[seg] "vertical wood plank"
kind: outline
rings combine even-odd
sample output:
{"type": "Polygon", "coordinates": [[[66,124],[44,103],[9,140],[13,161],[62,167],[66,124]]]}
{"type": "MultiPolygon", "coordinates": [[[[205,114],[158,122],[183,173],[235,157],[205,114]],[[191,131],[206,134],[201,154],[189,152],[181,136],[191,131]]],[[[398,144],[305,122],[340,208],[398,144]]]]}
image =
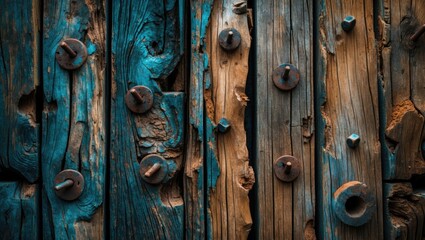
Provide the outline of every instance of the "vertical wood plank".
{"type": "Polygon", "coordinates": [[[36,184],[30,184],[22,182],[0,182],[0,217],[0,225],[1,239],[15,240],[22,239],[38,239],[38,232],[40,231],[39,222],[39,189],[36,184]]]}
{"type": "Polygon", "coordinates": [[[211,166],[206,166],[204,161],[205,157],[204,114],[204,83],[206,79],[205,73],[208,69],[209,63],[208,55],[206,53],[206,46],[205,39],[208,25],[210,21],[213,0],[190,0],[190,22],[191,26],[190,33],[190,74],[188,88],[188,115],[187,134],[185,151],[184,190],[186,208],[185,213],[185,233],[186,239],[211,239],[210,219],[206,215],[206,201],[205,194],[207,182],[215,181],[216,177],[207,175],[206,168],[211,166]]]}
{"type": "Polygon", "coordinates": [[[248,24],[248,12],[237,14],[233,12],[233,1],[219,0],[214,3],[210,25],[207,34],[207,52],[210,57],[210,66],[206,74],[206,81],[204,93],[206,114],[206,131],[207,173],[213,178],[208,184],[208,210],[211,220],[212,239],[247,239],[252,223],[250,211],[248,194],[255,181],[253,169],[249,166],[248,151],[246,145],[246,134],[244,124],[245,108],[249,100],[245,93],[245,89],[248,71],[248,59],[251,40],[248,24]],[[219,33],[226,28],[234,28],[241,34],[241,44],[235,51],[227,52],[219,46],[219,33]],[[220,119],[225,119],[230,122],[230,127],[224,134],[217,130],[220,119]]]}
{"type": "Polygon", "coordinates": [[[131,0],[119,1],[112,1],[112,56],[111,129],[110,200],[110,234],[112,239],[182,239],[184,235],[184,207],[178,177],[182,167],[184,131],[184,93],[174,86],[175,74],[172,74],[178,66],[182,53],[181,45],[184,41],[182,27],[183,1],[137,1],[131,0]],[[161,183],[154,185],[144,181],[139,173],[140,167],[139,163],[146,155],[157,154],[165,158],[168,169],[168,173],[161,183]],[[141,114],[136,114],[130,111],[126,106],[124,98],[128,90],[137,85],[147,86],[153,93],[153,106],[148,112],[141,114]]]}
{"type": "Polygon", "coordinates": [[[99,239],[103,237],[103,205],[105,153],[104,106],[104,84],[106,32],[105,11],[105,2],[101,0],[84,1],[68,0],[44,0],[42,71],[43,75],[44,105],[42,120],[43,131],[42,140],[43,204],[43,239],[99,239]],[[72,71],[66,71],[59,66],[55,58],[56,49],[61,41],[67,38],[75,38],[85,43],[89,55],[86,63],[79,69],[72,71]],[[76,200],[67,202],[57,197],[53,188],[53,182],[56,175],[64,169],[71,169],[78,170],[84,177],[85,182],[83,194],[76,200]]]}
{"type": "Polygon", "coordinates": [[[2,7],[2,13],[0,17],[0,22],[3,27],[0,30],[0,119],[2,123],[0,129],[0,134],[2,138],[2,143],[0,147],[0,173],[8,172],[19,177],[25,178],[28,182],[35,182],[39,176],[39,124],[37,123],[36,108],[36,89],[39,84],[39,32],[40,28],[39,9],[39,3],[37,0],[29,1],[17,1],[1,0],[0,4],[2,7]]]}
{"type": "Polygon", "coordinates": [[[321,239],[383,239],[381,159],[379,137],[378,84],[377,53],[374,29],[374,10],[373,1],[358,1],[354,2],[325,0],[320,2],[318,31],[320,44],[317,83],[317,103],[320,108],[319,121],[317,132],[318,136],[318,171],[320,181],[318,187],[318,219],[321,239]],[[351,181],[359,181],[365,183],[375,201],[370,205],[372,214],[370,220],[364,225],[357,227],[349,226],[338,219],[336,211],[349,215],[350,205],[345,205],[343,209],[337,209],[333,204],[337,189],[344,184],[351,181]],[[341,23],[348,14],[356,17],[356,25],[350,33],[342,30],[341,23]],[[353,133],[360,135],[360,145],[356,148],[347,147],[346,139],[353,133]]]}
{"type": "Polygon", "coordinates": [[[258,232],[256,237],[260,239],[315,239],[314,220],[315,197],[314,166],[314,136],[313,73],[312,39],[313,11],[311,1],[297,1],[283,0],[267,1],[256,1],[256,16],[255,20],[256,38],[257,93],[256,142],[256,162],[257,190],[256,194],[258,205],[256,214],[258,219],[258,232]],[[297,87],[291,91],[282,91],[275,87],[272,80],[272,72],[275,68],[284,63],[290,63],[299,68],[301,79],[297,87]],[[282,155],[292,155],[301,161],[301,172],[299,177],[291,183],[283,183],[275,177],[273,171],[273,162],[282,155]]]}

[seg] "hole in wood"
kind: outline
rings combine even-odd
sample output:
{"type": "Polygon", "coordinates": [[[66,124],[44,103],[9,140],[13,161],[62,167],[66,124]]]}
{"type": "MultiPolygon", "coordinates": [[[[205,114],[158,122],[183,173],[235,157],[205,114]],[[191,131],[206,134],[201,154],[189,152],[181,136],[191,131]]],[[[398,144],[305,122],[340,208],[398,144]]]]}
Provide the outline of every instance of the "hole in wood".
{"type": "Polygon", "coordinates": [[[361,197],[357,196],[353,196],[348,198],[345,204],[345,209],[348,214],[352,217],[359,217],[363,215],[366,210],[366,203],[361,197]]]}

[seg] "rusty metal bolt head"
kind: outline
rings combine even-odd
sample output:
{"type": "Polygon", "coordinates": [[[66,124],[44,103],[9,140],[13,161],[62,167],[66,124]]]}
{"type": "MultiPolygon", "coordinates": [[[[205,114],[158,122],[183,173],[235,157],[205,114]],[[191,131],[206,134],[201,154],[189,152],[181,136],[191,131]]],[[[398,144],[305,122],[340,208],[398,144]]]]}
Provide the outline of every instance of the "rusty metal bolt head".
{"type": "Polygon", "coordinates": [[[83,190],[84,190],[84,178],[80,172],[70,169],[66,169],[57,174],[54,180],[54,189],[58,197],[64,200],[71,201],[76,199],[81,195],[83,190]]]}
{"type": "Polygon", "coordinates": [[[294,66],[286,63],[281,65],[275,69],[274,70],[272,74],[272,80],[276,87],[284,91],[293,89],[297,86],[300,80],[300,73],[298,69],[294,66]]]}
{"type": "Polygon", "coordinates": [[[58,47],[56,51],[56,59],[59,65],[63,68],[69,70],[74,70],[79,68],[86,62],[87,58],[87,49],[85,45],[80,41],[76,39],[70,38],[61,42],[58,47]]]}
{"type": "Polygon", "coordinates": [[[342,22],[341,25],[342,29],[346,32],[350,32],[355,26],[356,24],[356,20],[354,16],[346,16],[342,22]]]}
{"type": "Polygon", "coordinates": [[[354,134],[352,134],[348,137],[346,141],[348,146],[351,148],[355,148],[359,145],[360,141],[360,136],[356,134],[352,133],[354,134]]]}
{"type": "Polygon", "coordinates": [[[168,166],[165,159],[162,156],[154,154],[152,154],[143,158],[140,163],[140,173],[143,180],[151,184],[158,184],[162,182],[164,180],[168,173],[168,166]]]}
{"type": "Polygon", "coordinates": [[[219,121],[219,122],[217,126],[218,130],[220,133],[224,133],[228,131],[231,125],[229,121],[225,118],[221,118],[219,121]]]}
{"type": "Polygon", "coordinates": [[[370,192],[366,184],[362,183],[358,181],[351,181],[344,184],[335,191],[332,202],[333,210],[338,218],[344,223],[351,226],[359,226],[363,225],[368,222],[371,218],[375,211],[376,206],[375,199],[374,195],[370,192]]]}
{"type": "Polygon", "coordinates": [[[136,86],[134,87],[128,91],[125,97],[125,101],[127,106],[132,112],[137,113],[144,113],[148,111],[152,108],[153,102],[153,96],[152,92],[148,87],[142,86],[136,86]]]}
{"type": "Polygon", "coordinates": [[[301,166],[300,161],[296,158],[292,156],[288,155],[284,155],[275,160],[273,167],[274,173],[276,177],[280,180],[284,182],[291,182],[295,180],[299,175],[301,171],[301,166]]]}
{"type": "Polygon", "coordinates": [[[239,32],[236,29],[232,28],[227,28],[223,30],[222,30],[219,35],[219,43],[221,47],[225,50],[230,51],[234,50],[238,48],[241,42],[241,36],[239,32]]]}

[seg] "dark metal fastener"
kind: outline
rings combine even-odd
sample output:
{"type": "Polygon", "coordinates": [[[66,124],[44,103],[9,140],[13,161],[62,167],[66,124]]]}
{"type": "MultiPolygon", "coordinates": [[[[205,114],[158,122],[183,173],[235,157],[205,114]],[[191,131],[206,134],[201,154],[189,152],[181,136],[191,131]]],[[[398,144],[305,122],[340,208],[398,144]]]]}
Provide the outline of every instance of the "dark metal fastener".
{"type": "Polygon", "coordinates": [[[337,217],[344,223],[348,225],[357,227],[363,225],[369,221],[374,213],[376,206],[375,197],[369,190],[366,184],[358,181],[351,181],[344,184],[340,187],[334,192],[332,202],[334,211],[337,217]]]}
{"type": "Polygon", "coordinates": [[[425,24],[421,26],[410,38],[411,41],[416,42],[425,31],[425,24]]]}
{"type": "Polygon", "coordinates": [[[232,28],[227,28],[223,30],[222,30],[219,35],[219,43],[222,48],[228,51],[234,50],[239,47],[239,46],[241,42],[241,36],[239,32],[236,29],[232,28]]]}
{"type": "Polygon", "coordinates": [[[86,62],[87,58],[87,51],[86,47],[82,42],[78,40],[73,38],[69,38],[61,42],[58,47],[56,51],[56,59],[59,65],[63,68],[69,70],[74,70],[79,68],[86,62]]]}
{"type": "Polygon", "coordinates": [[[359,145],[360,141],[360,136],[354,133],[352,134],[348,137],[346,141],[347,145],[351,148],[355,148],[359,145]]]}
{"type": "Polygon", "coordinates": [[[54,189],[58,197],[64,200],[71,201],[76,199],[81,195],[83,190],[84,190],[84,177],[78,171],[70,169],[66,169],[57,174],[54,180],[54,189]]]}
{"type": "Polygon", "coordinates": [[[351,31],[355,26],[356,24],[356,20],[354,16],[346,16],[342,22],[341,25],[342,29],[347,32],[351,31]]]}
{"type": "Polygon", "coordinates": [[[153,104],[153,96],[152,91],[148,88],[144,86],[136,86],[134,87],[128,91],[125,97],[125,101],[127,106],[132,112],[139,113],[144,113],[151,109],[153,104]]]}
{"type": "Polygon", "coordinates": [[[165,159],[159,155],[153,154],[152,154],[143,158],[140,163],[140,175],[142,176],[143,180],[151,184],[158,184],[162,182],[165,178],[168,173],[168,166],[165,159]]]}
{"type": "Polygon", "coordinates": [[[219,121],[218,126],[217,124],[218,130],[220,133],[224,133],[228,131],[231,125],[229,121],[225,118],[221,118],[219,121]]]}
{"type": "Polygon", "coordinates": [[[294,66],[291,64],[286,63],[281,65],[275,69],[274,70],[272,74],[272,79],[276,87],[282,90],[290,90],[296,87],[298,84],[300,80],[300,73],[298,69],[294,66]]]}
{"type": "Polygon", "coordinates": [[[301,171],[301,168],[300,161],[296,158],[292,156],[288,155],[283,155],[276,160],[273,167],[275,176],[280,180],[286,182],[291,182],[295,180],[299,175],[301,171]]]}

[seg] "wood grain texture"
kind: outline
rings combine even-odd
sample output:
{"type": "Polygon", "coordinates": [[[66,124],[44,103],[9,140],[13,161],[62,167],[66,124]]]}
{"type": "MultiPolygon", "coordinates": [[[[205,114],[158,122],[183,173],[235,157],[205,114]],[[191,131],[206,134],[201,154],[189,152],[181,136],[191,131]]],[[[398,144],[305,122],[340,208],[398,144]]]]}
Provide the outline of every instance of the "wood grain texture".
{"type": "Polygon", "coordinates": [[[360,1],[352,2],[323,0],[319,5],[319,31],[320,44],[317,80],[317,103],[320,108],[319,121],[317,132],[318,138],[318,153],[319,159],[317,168],[319,182],[318,187],[318,209],[319,239],[383,239],[381,159],[379,136],[378,75],[377,64],[378,60],[374,29],[373,1],[360,1]],[[370,192],[376,199],[376,203],[373,214],[369,222],[359,227],[352,227],[344,224],[336,217],[332,207],[332,199],[335,192],[340,186],[349,181],[359,181],[366,184],[370,192]],[[341,23],[346,15],[353,15],[357,20],[356,25],[351,32],[344,32],[341,27],[341,23]],[[347,145],[345,139],[353,133],[359,134],[361,140],[359,147],[351,149],[347,145]]]}
{"type": "Polygon", "coordinates": [[[256,83],[257,90],[256,115],[257,128],[256,133],[256,170],[257,198],[258,204],[256,213],[258,220],[258,232],[256,238],[261,239],[315,239],[314,227],[315,209],[314,145],[313,64],[312,34],[313,12],[311,1],[298,1],[280,0],[270,1],[265,0],[256,2],[256,15],[255,22],[257,51],[255,60],[257,68],[256,83]],[[291,183],[283,183],[275,177],[273,171],[273,162],[282,155],[292,155],[301,161],[301,175],[291,183]],[[274,69],[284,63],[291,63],[300,70],[301,79],[297,87],[291,91],[282,91],[275,87],[272,80],[272,73],[274,69]]]}
{"type": "Polygon", "coordinates": [[[206,74],[204,92],[206,115],[206,134],[207,170],[209,178],[208,185],[208,212],[211,223],[212,239],[247,239],[252,223],[248,194],[255,181],[254,171],[249,165],[248,151],[246,145],[246,134],[244,124],[245,108],[249,100],[245,93],[245,89],[248,71],[248,59],[251,42],[251,38],[248,25],[248,13],[236,14],[232,11],[234,1],[221,0],[214,3],[211,19],[211,23],[208,29],[206,38],[207,52],[210,57],[210,66],[206,74]],[[227,52],[219,46],[219,33],[226,28],[234,28],[241,34],[241,45],[233,52],[227,52]],[[220,133],[216,127],[221,118],[227,119],[230,123],[230,129],[225,133],[220,133]]]}
{"type": "Polygon", "coordinates": [[[206,53],[206,46],[205,39],[208,25],[210,21],[213,0],[190,0],[190,22],[191,26],[190,33],[190,68],[188,90],[188,112],[187,135],[185,147],[184,189],[185,213],[185,233],[186,239],[211,239],[210,220],[207,219],[205,209],[206,199],[204,194],[206,190],[207,182],[215,180],[215,176],[211,177],[206,175],[205,154],[204,118],[205,114],[204,109],[204,88],[205,74],[209,65],[208,55],[206,53]]]}
{"type": "Polygon", "coordinates": [[[425,236],[425,191],[413,191],[412,187],[410,183],[388,183],[384,185],[384,193],[385,205],[384,210],[385,232],[385,239],[423,239],[425,236]]]}
{"type": "Polygon", "coordinates": [[[43,200],[43,239],[98,239],[103,237],[103,203],[105,160],[104,95],[105,50],[106,28],[104,1],[44,0],[42,70],[43,75],[44,107],[42,117],[42,144],[43,200]],[[56,61],[55,56],[56,49],[61,41],[67,38],[77,38],[86,44],[89,55],[87,61],[80,69],[73,71],[67,71],[61,68],[56,61]],[[70,202],[64,201],[57,197],[53,188],[53,182],[56,175],[64,169],[72,169],[80,171],[86,180],[83,193],[77,200],[70,202]]]}
{"type": "Polygon", "coordinates": [[[111,124],[110,205],[110,235],[112,239],[182,239],[184,235],[184,205],[178,183],[178,174],[182,167],[184,131],[184,92],[175,92],[173,84],[160,84],[161,82],[170,83],[175,81],[173,73],[182,57],[183,32],[183,1],[135,1],[131,0],[119,1],[112,1],[112,89],[111,124]],[[159,185],[152,185],[142,180],[139,172],[141,159],[150,154],[158,154],[164,157],[168,165],[169,171],[165,179],[159,185]],[[128,90],[137,85],[143,85],[150,88],[153,93],[153,108],[143,114],[136,114],[130,111],[126,106],[124,98],[128,90]]]}
{"type": "Polygon", "coordinates": [[[8,240],[29,239],[38,239],[40,229],[38,217],[39,217],[39,187],[35,184],[30,184],[22,182],[0,182],[0,197],[1,201],[0,208],[0,230],[1,234],[0,239],[8,240]]]}
{"type": "Polygon", "coordinates": [[[3,27],[0,30],[0,118],[1,124],[0,131],[0,135],[2,139],[0,149],[0,174],[6,172],[17,177],[22,177],[30,182],[35,182],[39,176],[39,124],[37,123],[36,108],[36,89],[39,84],[39,36],[40,22],[39,3],[37,0],[29,1],[23,1],[1,0],[0,4],[2,11],[0,18],[0,22],[3,27]]]}
{"type": "Polygon", "coordinates": [[[385,143],[383,148],[384,180],[409,180],[413,174],[425,174],[425,163],[420,151],[422,142],[425,135],[424,123],[425,105],[425,83],[423,79],[425,72],[423,66],[425,62],[425,48],[423,47],[424,37],[419,38],[416,43],[409,39],[425,21],[425,1],[406,1],[398,0],[394,1],[382,0],[381,5],[379,22],[380,32],[380,52],[382,56],[381,69],[382,80],[380,85],[383,99],[384,114],[383,118],[385,143]]]}

